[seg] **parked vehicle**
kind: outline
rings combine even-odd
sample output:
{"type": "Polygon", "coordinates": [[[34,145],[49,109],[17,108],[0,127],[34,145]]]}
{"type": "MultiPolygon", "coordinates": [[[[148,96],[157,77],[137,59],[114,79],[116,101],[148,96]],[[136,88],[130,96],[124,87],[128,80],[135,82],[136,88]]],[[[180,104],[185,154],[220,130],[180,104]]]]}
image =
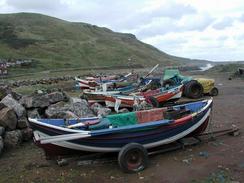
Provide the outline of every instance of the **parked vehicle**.
{"type": "Polygon", "coordinates": [[[214,96],[218,95],[218,90],[214,85],[215,81],[213,79],[199,78],[195,78],[187,76],[184,76],[180,74],[179,70],[175,69],[167,69],[164,71],[163,82],[163,86],[173,86],[181,84],[184,84],[183,95],[190,98],[198,98],[202,97],[203,94],[210,94],[208,95],[214,96]]]}

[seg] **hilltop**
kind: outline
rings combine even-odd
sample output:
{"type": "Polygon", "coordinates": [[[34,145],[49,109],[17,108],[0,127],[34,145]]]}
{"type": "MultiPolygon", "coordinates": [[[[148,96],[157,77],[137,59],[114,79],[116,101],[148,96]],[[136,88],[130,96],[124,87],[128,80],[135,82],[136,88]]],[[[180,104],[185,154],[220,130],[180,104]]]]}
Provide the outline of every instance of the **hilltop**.
{"type": "Polygon", "coordinates": [[[150,66],[158,63],[163,66],[189,64],[202,64],[206,61],[194,60],[172,56],[165,53],[148,44],[146,44],[140,41],[132,34],[121,33],[115,32],[107,28],[84,23],[71,22],[44,15],[31,13],[18,13],[14,14],[0,14],[0,58],[27,59],[31,59],[36,60],[31,69],[25,71],[36,71],[49,70],[63,68],[73,68],[109,66],[127,65],[150,66]]]}

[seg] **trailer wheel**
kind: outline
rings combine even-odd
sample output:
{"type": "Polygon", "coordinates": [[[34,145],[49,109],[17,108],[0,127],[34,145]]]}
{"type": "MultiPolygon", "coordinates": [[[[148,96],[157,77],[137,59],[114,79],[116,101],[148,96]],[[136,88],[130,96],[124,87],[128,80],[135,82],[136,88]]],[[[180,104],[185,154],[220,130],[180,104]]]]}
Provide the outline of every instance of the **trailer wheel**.
{"type": "Polygon", "coordinates": [[[145,169],[147,167],[148,163],[148,157],[147,150],[141,145],[137,143],[130,143],[121,148],[118,157],[118,161],[119,165],[122,170],[123,171],[127,173],[133,173],[138,172],[145,169]]]}
{"type": "Polygon", "coordinates": [[[218,90],[215,86],[210,92],[210,95],[213,96],[217,96],[218,94],[218,90]]]}
{"type": "Polygon", "coordinates": [[[195,80],[193,80],[189,81],[189,82],[185,84],[184,89],[184,95],[187,97],[195,99],[202,97],[203,93],[203,88],[201,84],[195,80]]]}
{"type": "Polygon", "coordinates": [[[152,96],[149,96],[148,98],[149,102],[153,105],[151,106],[158,108],[160,105],[156,98],[152,96]]]}

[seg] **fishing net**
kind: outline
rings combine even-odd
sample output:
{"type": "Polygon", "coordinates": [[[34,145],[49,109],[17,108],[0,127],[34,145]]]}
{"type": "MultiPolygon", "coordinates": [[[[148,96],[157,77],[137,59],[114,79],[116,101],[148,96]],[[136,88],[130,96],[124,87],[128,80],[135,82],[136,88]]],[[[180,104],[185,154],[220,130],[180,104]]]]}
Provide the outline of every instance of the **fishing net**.
{"type": "Polygon", "coordinates": [[[131,125],[137,124],[137,117],[135,112],[129,112],[131,113],[126,113],[111,115],[107,116],[107,120],[108,118],[113,127],[117,127],[131,125]]]}

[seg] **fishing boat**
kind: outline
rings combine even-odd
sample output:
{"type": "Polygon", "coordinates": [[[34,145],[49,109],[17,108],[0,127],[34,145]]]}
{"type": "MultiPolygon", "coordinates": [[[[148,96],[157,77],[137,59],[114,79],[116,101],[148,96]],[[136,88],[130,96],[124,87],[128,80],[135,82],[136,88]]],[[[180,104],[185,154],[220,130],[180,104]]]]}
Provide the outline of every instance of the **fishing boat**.
{"type": "Polygon", "coordinates": [[[135,143],[140,144],[143,148],[148,149],[171,143],[187,136],[195,136],[202,133],[207,127],[212,107],[212,99],[194,102],[163,108],[157,108],[149,110],[110,115],[103,118],[92,117],[94,118],[71,119],[67,120],[61,119],[35,119],[29,118],[30,125],[34,132],[34,141],[39,147],[43,148],[47,155],[52,156],[81,152],[118,152],[125,146],[130,143],[135,143]]]}
{"type": "Polygon", "coordinates": [[[119,91],[97,91],[85,90],[83,91],[83,95],[82,97],[86,99],[87,99],[87,100],[89,104],[98,103],[104,103],[105,101],[106,94],[107,95],[113,95],[118,94],[121,92],[119,91]]]}
{"type": "MultiPolygon", "coordinates": [[[[126,74],[128,75],[122,76],[118,76],[112,75],[114,76],[98,77],[87,77],[84,79],[82,79],[75,77],[76,84],[75,87],[83,90],[84,89],[90,89],[94,90],[97,86],[101,86],[101,85],[106,83],[109,87],[109,84],[113,89],[117,88],[121,88],[132,84],[133,83],[137,82],[138,78],[139,79],[137,74],[131,73],[126,74]]],[[[154,71],[154,70],[158,68],[159,64],[156,64],[147,74],[147,75],[141,78],[142,80],[142,84],[146,85],[151,79],[146,78],[154,71]]]]}
{"type": "Polygon", "coordinates": [[[167,88],[163,87],[155,90],[151,90],[146,92],[142,92],[136,93],[129,95],[119,95],[121,94],[107,95],[105,98],[105,102],[107,107],[115,107],[116,102],[119,103],[119,107],[134,107],[132,106],[136,104],[134,103],[141,103],[144,101],[145,101],[152,104],[155,107],[159,107],[159,104],[162,103],[166,102],[170,100],[173,100],[181,98],[183,89],[183,85],[178,85],[180,86],[168,87],[167,88]]]}
{"type": "Polygon", "coordinates": [[[96,81],[93,80],[83,79],[75,77],[76,84],[75,87],[81,89],[81,90],[86,89],[95,89],[95,87],[99,85],[96,81]]]}
{"type": "Polygon", "coordinates": [[[107,88],[105,88],[101,90],[91,90],[87,89],[83,90],[83,98],[87,99],[87,100],[90,104],[97,103],[105,103],[105,100],[106,96],[114,95],[118,94],[131,92],[135,90],[136,88],[136,86],[130,85],[119,88],[116,88],[112,90],[107,90],[107,88]]]}
{"type": "Polygon", "coordinates": [[[126,75],[121,77],[112,76],[102,77],[87,77],[84,79],[79,78],[75,77],[76,84],[76,88],[78,88],[82,90],[85,89],[95,89],[95,88],[104,84],[110,85],[111,86],[115,88],[120,87],[127,85],[128,85],[126,81],[128,78],[128,77],[132,75],[131,73],[130,73],[126,75]]]}

